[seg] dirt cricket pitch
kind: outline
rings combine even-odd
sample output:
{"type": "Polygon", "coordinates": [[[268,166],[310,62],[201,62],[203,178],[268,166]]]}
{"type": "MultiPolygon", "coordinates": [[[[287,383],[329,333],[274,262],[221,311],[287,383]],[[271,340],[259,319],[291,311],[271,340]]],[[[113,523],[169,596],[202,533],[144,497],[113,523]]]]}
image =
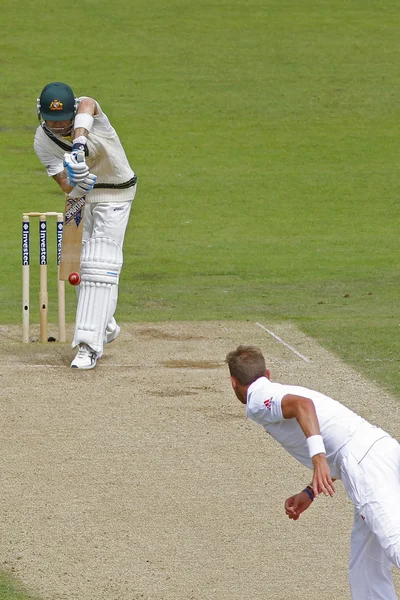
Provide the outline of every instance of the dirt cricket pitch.
{"type": "MultiPolygon", "coordinates": [[[[1,423],[0,568],[14,574],[31,592],[49,600],[302,600],[311,593],[320,600],[348,600],[347,565],[353,509],[339,481],[334,499],[319,498],[297,523],[284,516],[283,501],[310,481],[310,472],[290,458],[259,426],[245,420],[244,407],[234,398],[224,360],[226,353],[242,342],[260,346],[268,359],[273,380],[306,385],[330,394],[398,437],[399,426],[396,400],[364,379],[290,325],[242,322],[132,323],[124,326],[120,337],[108,347],[96,370],[81,373],[68,368],[74,352],[68,344],[22,344],[20,328],[0,327],[1,423]]],[[[396,588],[400,593],[400,576],[395,572],[396,588]]]]}

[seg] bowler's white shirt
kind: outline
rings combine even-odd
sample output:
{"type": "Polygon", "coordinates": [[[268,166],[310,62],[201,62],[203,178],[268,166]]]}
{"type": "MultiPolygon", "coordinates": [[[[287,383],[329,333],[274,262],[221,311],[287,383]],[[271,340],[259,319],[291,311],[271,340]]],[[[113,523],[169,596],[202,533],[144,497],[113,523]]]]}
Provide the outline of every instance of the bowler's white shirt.
{"type": "Polygon", "coordinates": [[[320,431],[324,441],[327,461],[333,478],[340,479],[340,466],[341,456],[340,451],[353,437],[358,429],[362,430],[362,437],[365,442],[366,435],[370,443],[368,447],[377,439],[382,436],[382,430],[370,424],[361,417],[337,401],[321,393],[299,386],[285,385],[271,382],[265,377],[261,377],[249,386],[247,394],[247,416],[259,424],[295,458],[304,465],[313,469],[313,465],[309,455],[306,438],[298,422],[295,418],[285,420],[282,414],[282,400],[285,395],[291,394],[308,398],[313,401],[319,423],[320,431]]]}

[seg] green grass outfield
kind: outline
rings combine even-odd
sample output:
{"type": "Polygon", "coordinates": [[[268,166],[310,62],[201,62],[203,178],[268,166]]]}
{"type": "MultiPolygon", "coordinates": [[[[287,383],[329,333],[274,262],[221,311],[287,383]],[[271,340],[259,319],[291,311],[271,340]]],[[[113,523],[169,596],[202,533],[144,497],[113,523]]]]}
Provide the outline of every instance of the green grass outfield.
{"type": "MultiPolygon", "coordinates": [[[[78,13],[86,31],[71,25],[70,5],[53,7],[36,0],[21,8],[8,0],[2,7],[1,162],[2,217],[0,223],[2,267],[0,283],[1,323],[17,323],[21,321],[20,276],[20,218],[23,210],[61,210],[64,202],[54,181],[48,180],[32,149],[36,98],[46,81],[64,79],[77,93],[96,96],[118,130],[140,181],[126,243],[118,316],[120,320],[213,319],[290,320],[351,363],[399,394],[400,314],[398,298],[398,261],[399,185],[398,181],[400,14],[396,0],[379,3],[351,0],[295,1],[185,1],[133,3],[82,0],[78,13]]],[[[73,319],[74,290],[69,290],[69,319],[73,319]]]]}
{"type": "Polygon", "coordinates": [[[0,600],[39,600],[38,596],[33,596],[29,594],[20,586],[19,582],[15,582],[9,575],[0,573],[0,600]]]}
{"type": "MultiPolygon", "coordinates": [[[[35,99],[48,81],[63,80],[78,94],[94,95],[117,128],[140,182],[127,236],[117,318],[123,321],[161,320],[246,319],[268,323],[288,319],[328,348],[400,397],[399,366],[400,345],[399,270],[399,212],[400,14],[397,0],[382,3],[365,0],[231,0],[184,0],[136,2],[83,0],[75,7],[34,0],[22,6],[8,0],[1,4],[1,141],[0,166],[1,192],[0,247],[2,262],[0,281],[1,324],[21,322],[20,219],[24,210],[62,210],[64,201],[54,181],[49,180],[31,148],[36,124],[35,99]]],[[[74,291],[68,288],[68,314],[71,322],[74,315],[74,291]]],[[[36,283],[32,292],[32,320],[35,316],[36,283]]],[[[54,307],[49,314],[56,322],[54,307]]]]}

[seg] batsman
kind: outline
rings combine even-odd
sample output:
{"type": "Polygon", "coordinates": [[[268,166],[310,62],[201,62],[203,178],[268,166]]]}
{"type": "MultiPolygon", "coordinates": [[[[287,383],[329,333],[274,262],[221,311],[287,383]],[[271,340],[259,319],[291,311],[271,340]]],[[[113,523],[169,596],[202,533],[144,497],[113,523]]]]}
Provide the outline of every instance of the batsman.
{"type": "Polygon", "coordinates": [[[121,332],[114,315],[117,305],[119,277],[123,263],[123,244],[132,204],[136,192],[137,178],[131,167],[118,135],[96,100],[87,96],[76,97],[69,85],[61,82],[51,82],[44,87],[37,101],[39,123],[34,140],[34,150],[47,172],[57,183],[70,201],[77,200],[84,206],[82,242],[80,258],[80,284],[77,288],[78,298],[72,347],[79,349],[70,367],[80,369],[93,369],[103,353],[104,345],[114,340],[121,332]]]}

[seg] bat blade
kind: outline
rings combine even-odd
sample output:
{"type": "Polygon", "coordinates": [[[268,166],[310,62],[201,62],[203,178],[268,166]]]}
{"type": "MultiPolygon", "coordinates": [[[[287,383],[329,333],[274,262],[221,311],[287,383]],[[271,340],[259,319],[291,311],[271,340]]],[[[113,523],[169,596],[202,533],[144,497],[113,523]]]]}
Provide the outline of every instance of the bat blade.
{"type": "Polygon", "coordinates": [[[83,224],[83,220],[85,204],[85,196],[78,198],[71,198],[67,196],[66,199],[64,215],[64,225],[60,264],[60,279],[67,282],[69,275],[73,272],[80,273],[80,261],[82,245],[83,224]]]}

